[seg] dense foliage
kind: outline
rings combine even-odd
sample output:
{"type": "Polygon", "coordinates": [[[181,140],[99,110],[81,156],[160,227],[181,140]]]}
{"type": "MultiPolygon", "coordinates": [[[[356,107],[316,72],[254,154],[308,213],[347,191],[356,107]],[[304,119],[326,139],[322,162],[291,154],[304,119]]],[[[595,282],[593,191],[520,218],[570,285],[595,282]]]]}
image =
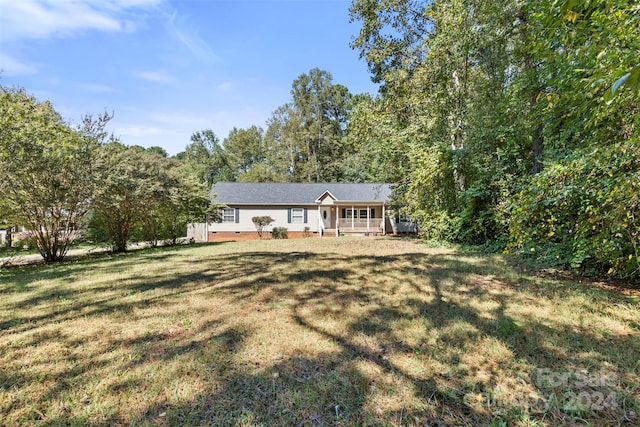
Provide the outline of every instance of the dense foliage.
{"type": "Polygon", "coordinates": [[[111,243],[114,251],[125,251],[133,233],[154,246],[162,239],[174,244],[186,231],[187,221],[202,220],[211,203],[206,189],[182,169],[187,167],[175,159],[166,158],[166,152],[160,148],[127,147],[107,135],[103,129],[111,117],[107,114],[96,117],[87,116],[76,129],[65,123],[49,102],[39,102],[21,88],[0,88],[0,217],[5,226],[23,226],[27,228],[28,240],[33,241],[46,262],[62,261],[72,243],[82,236],[111,243]]]}
{"type": "Polygon", "coordinates": [[[381,95],[352,118],[350,127],[374,146],[387,145],[384,156],[391,171],[385,177],[398,184],[396,194],[400,203],[419,221],[426,237],[499,248],[584,272],[630,278],[640,278],[637,247],[640,230],[637,218],[638,169],[639,73],[638,67],[640,6],[634,2],[619,0],[511,1],[478,1],[354,0],[350,17],[363,25],[353,45],[369,65],[375,80],[382,83],[381,95]]]}
{"type": "MultiPolygon", "coordinates": [[[[630,0],[353,0],[349,17],[361,27],[352,42],[381,88],[378,95],[351,94],[345,86],[334,83],[330,72],[315,68],[301,75],[292,83],[291,100],[274,111],[266,127],[234,128],[222,142],[210,129],[195,132],[185,150],[170,160],[161,148],[127,147],[109,140],[103,130],[108,117],[85,122],[83,129],[71,130],[47,103],[39,103],[20,90],[3,90],[0,159],[2,221],[28,225],[52,237],[73,228],[90,208],[93,235],[108,236],[116,250],[124,250],[128,240],[176,239],[189,218],[202,218],[209,202],[205,191],[218,181],[272,182],[394,182],[394,207],[419,222],[424,237],[504,250],[552,265],[585,273],[637,280],[640,276],[638,202],[639,177],[640,5],[630,0]]],[[[63,257],[67,245],[39,237],[38,246],[48,261],[63,257]]]]}
{"type": "Polygon", "coordinates": [[[97,145],[96,141],[81,132],[70,128],[48,102],[40,102],[21,89],[7,89],[0,87],[0,216],[7,225],[19,225],[28,227],[31,239],[44,259],[49,263],[63,259],[70,246],[78,236],[78,228],[83,217],[90,207],[92,189],[91,170],[97,145]]]}

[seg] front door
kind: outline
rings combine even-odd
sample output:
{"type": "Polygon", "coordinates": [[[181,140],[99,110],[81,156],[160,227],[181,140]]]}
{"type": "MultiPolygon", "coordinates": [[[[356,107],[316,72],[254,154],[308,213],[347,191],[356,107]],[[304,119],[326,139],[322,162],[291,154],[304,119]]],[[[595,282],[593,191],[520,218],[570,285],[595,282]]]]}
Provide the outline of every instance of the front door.
{"type": "Polygon", "coordinates": [[[322,207],[321,210],[321,218],[323,222],[324,228],[327,229],[333,228],[335,227],[333,219],[332,208],[330,207],[322,207]]]}

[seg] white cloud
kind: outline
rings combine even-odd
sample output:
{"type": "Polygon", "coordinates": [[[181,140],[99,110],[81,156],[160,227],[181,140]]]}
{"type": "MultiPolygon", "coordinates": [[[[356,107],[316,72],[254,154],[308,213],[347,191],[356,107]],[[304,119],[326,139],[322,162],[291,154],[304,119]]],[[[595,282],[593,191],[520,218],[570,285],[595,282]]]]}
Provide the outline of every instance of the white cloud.
{"type": "Polygon", "coordinates": [[[164,13],[168,19],[168,27],[173,36],[177,38],[183,46],[185,46],[190,53],[200,61],[210,63],[218,60],[218,58],[206,41],[200,36],[198,28],[189,24],[188,20],[178,16],[177,12],[170,14],[164,13]]]}
{"type": "Polygon", "coordinates": [[[134,22],[126,17],[127,12],[134,8],[146,8],[158,6],[164,0],[118,0],[112,1],[74,0],[0,0],[0,28],[2,28],[2,38],[4,42],[26,39],[42,39],[52,37],[70,37],[87,30],[110,31],[131,31],[135,26],[134,22]]]}
{"type": "Polygon", "coordinates": [[[135,72],[132,74],[136,77],[152,82],[157,83],[161,83],[165,84],[174,82],[176,80],[172,76],[163,71],[144,71],[140,72],[135,72]]]}
{"type": "Polygon", "coordinates": [[[13,76],[34,74],[38,72],[39,65],[37,64],[22,61],[15,58],[4,53],[0,53],[0,76],[13,76]]]}

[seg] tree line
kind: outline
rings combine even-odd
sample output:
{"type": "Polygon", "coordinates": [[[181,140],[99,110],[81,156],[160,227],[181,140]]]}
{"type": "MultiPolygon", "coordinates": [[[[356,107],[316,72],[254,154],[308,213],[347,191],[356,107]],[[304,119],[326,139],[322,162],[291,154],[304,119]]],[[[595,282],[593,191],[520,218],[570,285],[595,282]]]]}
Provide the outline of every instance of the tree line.
{"type": "Polygon", "coordinates": [[[364,153],[366,147],[356,139],[349,138],[348,128],[354,109],[365,100],[371,101],[371,96],[364,94],[352,95],[346,86],[334,83],[330,72],[316,68],[300,75],[292,84],[290,102],[278,107],[268,120],[266,130],[255,125],[245,129],[233,128],[222,142],[211,129],[195,132],[191,137],[191,143],[176,157],[190,164],[202,181],[211,184],[221,181],[262,182],[361,182],[378,178],[372,169],[375,163],[364,153]]]}
{"type": "Polygon", "coordinates": [[[396,198],[419,223],[425,237],[476,245],[523,255],[556,267],[575,269],[582,273],[633,279],[639,278],[640,198],[639,90],[640,86],[640,3],[623,0],[507,0],[485,1],[354,0],[350,10],[352,20],[360,23],[362,28],[352,44],[367,62],[374,80],[382,84],[381,95],[371,102],[357,106],[350,124],[354,138],[369,146],[385,145],[387,163],[381,178],[397,184],[396,198]]]}
{"type": "MultiPolygon", "coordinates": [[[[196,193],[201,201],[212,184],[219,181],[277,182],[388,182],[394,184],[393,206],[419,223],[423,238],[480,246],[486,250],[511,252],[552,266],[586,273],[635,280],[640,277],[640,213],[638,208],[640,189],[639,99],[640,5],[628,0],[446,0],[352,0],[350,18],[361,26],[352,46],[368,64],[373,81],[381,84],[378,95],[351,94],[345,86],[334,83],[329,72],[316,68],[299,76],[292,84],[290,101],[276,109],[263,127],[234,128],[223,141],[209,129],[195,132],[185,150],[172,158],[138,147],[125,147],[104,135],[104,117],[88,121],[73,132],[42,104],[31,102],[38,126],[25,127],[3,114],[2,135],[15,131],[27,141],[29,132],[49,133],[65,143],[52,147],[11,147],[3,143],[0,173],[9,175],[12,167],[20,169],[30,189],[29,177],[38,172],[19,168],[17,164],[58,156],[74,164],[72,168],[35,162],[30,168],[55,171],[60,177],[38,180],[38,185],[78,195],[73,203],[58,209],[66,214],[91,212],[105,224],[112,239],[121,231],[109,229],[107,217],[137,218],[131,223],[150,236],[170,225],[158,223],[163,206],[200,206],[177,196],[196,193]],[[142,210],[106,212],[128,190],[155,214],[142,210]],[[166,184],[158,178],[136,189],[117,179],[128,174],[135,180],[166,173],[166,184]],[[186,185],[199,191],[169,191],[186,185]],[[81,175],[78,180],[65,177],[71,170],[81,175]],[[129,162],[147,162],[144,168],[133,167],[129,162]],[[108,203],[108,188],[117,189],[108,203]]],[[[2,179],[3,193],[15,191],[14,210],[26,202],[16,182],[2,179]]],[[[57,196],[47,192],[33,207],[51,206],[57,196]]],[[[181,220],[203,212],[186,210],[175,213],[181,220]]],[[[19,96],[19,91],[4,91],[3,96],[19,96]]],[[[30,225],[29,216],[20,219],[30,225]]]]}
{"type": "Polygon", "coordinates": [[[196,219],[201,220],[211,205],[207,190],[177,159],[169,158],[161,147],[144,148],[136,146],[126,146],[105,131],[105,127],[112,116],[106,113],[96,117],[86,116],[80,125],[73,127],[66,123],[48,101],[40,102],[22,88],[4,88],[0,89],[0,216],[5,226],[19,225],[28,228],[28,236],[47,263],[62,260],[73,243],[83,234],[94,240],[110,242],[115,252],[124,252],[133,236],[157,246],[159,240],[167,240],[174,243],[185,233],[187,222],[196,219]]]}
{"type": "Polygon", "coordinates": [[[511,252],[553,267],[572,269],[582,273],[636,280],[640,277],[639,146],[638,141],[640,70],[638,55],[640,51],[640,4],[626,0],[500,0],[496,1],[464,0],[431,1],[423,0],[353,0],[349,18],[361,26],[352,46],[368,64],[373,81],[381,84],[378,96],[352,95],[344,86],[332,84],[330,73],[317,69],[302,75],[292,84],[292,101],[278,108],[269,120],[267,129],[234,130],[222,144],[206,132],[194,134],[192,150],[209,146],[208,181],[381,181],[395,184],[394,206],[418,222],[424,238],[480,246],[486,250],[511,252]]]}

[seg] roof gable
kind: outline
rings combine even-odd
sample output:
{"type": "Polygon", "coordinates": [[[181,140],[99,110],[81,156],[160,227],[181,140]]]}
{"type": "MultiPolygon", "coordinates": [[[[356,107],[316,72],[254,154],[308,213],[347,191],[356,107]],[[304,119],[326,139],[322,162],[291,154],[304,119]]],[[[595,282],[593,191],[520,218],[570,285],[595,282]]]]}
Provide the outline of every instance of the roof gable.
{"type": "Polygon", "coordinates": [[[321,196],[317,198],[315,202],[318,203],[322,202],[324,200],[328,197],[335,201],[337,198],[328,190],[326,190],[321,196]]]}

